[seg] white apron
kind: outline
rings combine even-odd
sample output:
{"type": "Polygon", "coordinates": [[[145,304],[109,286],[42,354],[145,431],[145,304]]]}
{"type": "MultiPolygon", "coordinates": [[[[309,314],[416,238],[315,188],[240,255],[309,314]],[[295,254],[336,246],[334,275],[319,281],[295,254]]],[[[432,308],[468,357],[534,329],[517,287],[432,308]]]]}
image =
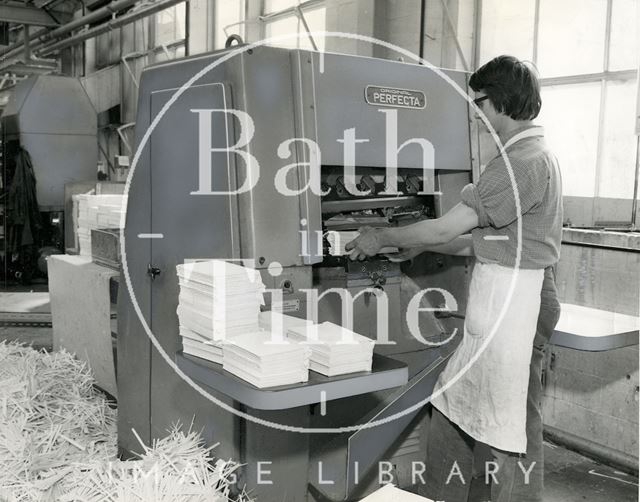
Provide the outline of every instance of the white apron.
{"type": "Polygon", "coordinates": [[[453,422],[473,438],[496,448],[510,452],[525,453],[527,445],[526,430],[526,412],[531,355],[540,305],[540,297],[544,273],[544,269],[528,270],[520,269],[511,300],[507,296],[515,270],[499,265],[476,262],[472,276],[462,341],[451,357],[435,385],[434,394],[446,385],[451,385],[431,400],[432,404],[453,422]],[[497,324],[499,314],[506,304],[506,310],[501,322],[497,324]]]}
{"type": "MultiPolygon", "coordinates": [[[[545,271],[520,269],[511,299],[508,295],[515,270],[495,264],[477,262],[472,275],[463,338],[435,385],[434,394],[444,387],[448,386],[443,392],[432,399],[432,404],[453,422],[473,438],[496,448],[510,452],[525,453],[527,448],[526,427],[526,411],[531,357],[540,305],[540,295],[545,271]],[[506,304],[506,310],[501,322],[497,323],[501,311],[506,304]]],[[[543,135],[543,128],[533,127],[514,136],[503,146],[504,150],[521,139],[543,135]]]]}

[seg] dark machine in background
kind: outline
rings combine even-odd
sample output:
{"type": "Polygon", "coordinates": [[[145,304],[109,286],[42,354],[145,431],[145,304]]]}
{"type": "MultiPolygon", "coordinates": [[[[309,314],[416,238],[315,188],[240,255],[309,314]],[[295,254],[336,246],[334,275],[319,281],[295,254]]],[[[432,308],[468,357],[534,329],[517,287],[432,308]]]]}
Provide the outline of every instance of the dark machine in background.
{"type": "Polygon", "coordinates": [[[65,251],[64,225],[65,184],[76,181],[95,180],[97,160],[97,116],[89,98],[78,79],[58,76],[34,76],[18,83],[0,119],[3,152],[1,200],[4,235],[0,273],[4,282],[26,282],[46,271],[46,255],[65,251]],[[24,176],[15,177],[18,169],[22,174],[30,172],[35,180],[35,201],[23,205],[21,197],[31,189],[24,185],[24,176]],[[36,205],[26,231],[23,219],[24,207],[36,205]],[[18,204],[10,194],[18,194],[18,204]],[[21,162],[29,164],[26,168],[21,162]]]}
{"type": "MultiPolygon", "coordinates": [[[[344,257],[328,256],[323,235],[329,230],[354,230],[365,224],[376,226],[401,225],[441,215],[458,202],[461,188],[473,178],[468,103],[437,72],[423,66],[347,55],[258,47],[229,59],[204,75],[169,107],[144,146],[130,186],[125,234],[128,269],[138,308],[168,357],[195,381],[227,406],[263,419],[299,427],[330,428],[369,423],[400,411],[426,398],[454,343],[438,346],[461,326],[470,271],[466,258],[425,255],[412,264],[395,264],[380,256],[354,264],[344,257]],[[375,338],[378,303],[369,289],[383,290],[388,300],[387,328],[393,345],[380,345],[375,351],[388,365],[404,370],[404,384],[374,386],[380,368],[375,366],[371,374],[332,378],[260,392],[203,360],[182,355],[177,316],[178,282],[174,267],[188,259],[253,259],[268,288],[283,291],[280,305],[266,304],[296,316],[341,322],[343,302],[328,293],[313,311],[304,290],[343,288],[356,297],[353,306],[353,330],[375,338]],[[433,345],[426,345],[410,335],[405,314],[410,299],[425,288],[446,288],[458,301],[458,312],[437,316],[425,308],[442,306],[443,296],[432,290],[421,301],[420,332],[433,345]],[[203,151],[211,156],[211,187],[199,186],[199,121],[209,113],[202,110],[219,110],[211,113],[211,144],[203,151]],[[397,120],[398,194],[385,194],[388,138],[390,120],[397,120]],[[249,175],[243,159],[225,148],[233,149],[247,129],[238,117],[220,110],[237,110],[249,114],[256,129],[249,142],[236,148],[259,161],[259,179],[249,175]],[[309,170],[310,145],[294,138],[313,140],[321,149],[320,176],[324,196],[302,189],[315,174],[309,170]],[[288,188],[299,192],[284,197],[274,186],[278,171],[294,163],[286,176],[288,188]],[[345,185],[345,164],[352,162],[361,194],[353,195],[345,185]],[[357,142],[355,160],[344,156],[345,132],[354,128],[357,142]],[[425,149],[410,138],[422,138],[433,146],[432,169],[423,170],[425,149]],[[248,180],[256,182],[251,190],[228,196],[248,180]],[[327,414],[320,413],[320,391],[325,385],[327,414]],[[283,272],[273,277],[269,265],[277,263],[283,272]],[[144,234],[162,238],[145,239],[144,234]]],[[[280,501],[287,486],[287,500],[348,500],[372,489],[376,461],[391,458],[399,484],[405,483],[412,460],[420,460],[424,444],[424,410],[417,409],[382,426],[335,434],[304,434],[281,431],[241,419],[213,404],[185,383],[152,345],[135,312],[131,295],[123,288],[119,296],[118,335],[119,445],[124,454],[140,447],[132,429],[145,441],[161,436],[175,423],[193,424],[210,444],[220,442],[215,454],[247,463],[238,485],[246,484],[261,501],[280,501]],[[271,461],[271,485],[259,485],[255,468],[258,461],[271,461]],[[319,462],[324,466],[323,477],[333,484],[319,483],[319,462]],[[359,483],[352,476],[355,463],[359,466],[359,483]]],[[[136,134],[137,148],[151,123],[185,81],[229,51],[163,63],[146,69],[141,77],[136,134]]],[[[466,91],[466,73],[446,71],[446,75],[466,91]]]]}

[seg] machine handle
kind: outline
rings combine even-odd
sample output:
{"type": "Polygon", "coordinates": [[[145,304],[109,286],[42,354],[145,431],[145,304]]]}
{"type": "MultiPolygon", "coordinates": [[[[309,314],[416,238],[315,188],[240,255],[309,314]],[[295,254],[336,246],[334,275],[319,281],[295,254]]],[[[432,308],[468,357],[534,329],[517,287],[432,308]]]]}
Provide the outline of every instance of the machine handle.
{"type": "Polygon", "coordinates": [[[161,269],[157,267],[151,266],[153,265],[149,263],[147,269],[147,273],[151,278],[151,280],[155,280],[156,276],[160,275],[161,273],[161,269]]]}
{"type": "Polygon", "coordinates": [[[225,48],[228,48],[232,46],[234,41],[235,43],[236,41],[236,45],[241,45],[245,42],[243,40],[240,36],[236,34],[232,34],[226,39],[225,44],[225,48]]]}

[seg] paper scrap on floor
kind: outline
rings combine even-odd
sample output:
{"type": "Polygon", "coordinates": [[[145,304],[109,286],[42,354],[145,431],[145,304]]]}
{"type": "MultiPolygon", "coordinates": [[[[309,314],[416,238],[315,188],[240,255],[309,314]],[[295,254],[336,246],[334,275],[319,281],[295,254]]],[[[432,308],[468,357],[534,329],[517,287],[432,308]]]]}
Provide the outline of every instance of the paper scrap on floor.
{"type": "Polygon", "coordinates": [[[414,494],[398,488],[392,484],[387,484],[363,499],[359,502],[434,502],[433,500],[414,494]]]}

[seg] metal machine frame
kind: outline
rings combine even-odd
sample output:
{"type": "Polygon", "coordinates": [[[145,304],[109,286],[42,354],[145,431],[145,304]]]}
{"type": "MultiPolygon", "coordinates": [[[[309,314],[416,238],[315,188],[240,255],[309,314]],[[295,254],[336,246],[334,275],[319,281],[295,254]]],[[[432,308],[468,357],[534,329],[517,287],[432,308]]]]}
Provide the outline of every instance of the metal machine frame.
{"type": "MultiPolygon", "coordinates": [[[[261,418],[299,427],[334,427],[382,418],[425,398],[451,348],[427,348],[409,336],[403,314],[409,294],[426,287],[442,287],[453,293],[464,311],[470,263],[464,258],[428,255],[401,267],[380,257],[353,265],[343,258],[328,257],[318,233],[368,220],[379,225],[399,225],[442,214],[458,202],[460,189],[471,180],[471,147],[468,104],[435,71],[422,66],[369,58],[266,47],[247,50],[212,69],[182,94],[165,113],[142,150],[130,187],[125,235],[128,270],[138,306],[163,349],[189,375],[225,404],[261,418]],[[293,400],[294,389],[274,389],[272,402],[267,391],[258,397],[248,384],[228,380],[220,369],[180,354],[177,313],[178,284],[174,267],[185,260],[208,258],[254,259],[268,288],[282,290],[281,308],[296,316],[309,315],[304,289],[347,288],[353,295],[363,292],[354,303],[354,330],[372,337],[377,305],[366,289],[383,288],[390,302],[389,324],[396,346],[380,347],[372,374],[343,379],[326,416],[318,412],[318,402],[293,400]],[[259,160],[260,176],[252,190],[236,195],[199,193],[198,110],[242,110],[253,118],[256,133],[241,150],[259,160]],[[423,151],[417,143],[401,147],[397,156],[400,194],[391,196],[380,193],[389,159],[385,154],[387,117],[398,118],[398,146],[413,136],[430,140],[435,152],[433,169],[423,170],[423,151]],[[303,187],[317,174],[310,170],[310,149],[302,140],[280,146],[293,137],[313,140],[321,149],[320,174],[323,188],[331,192],[322,197],[308,189],[295,196],[282,196],[274,187],[277,170],[295,162],[286,179],[293,190],[303,187]],[[358,145],[354,168],[360,187],[374,190],[365,197],[347,193],[339,170],[346,164],[341,141],[345,130],[355,128],[356,138],[369,141],[358,145]],[[404,107],[378,101],[367,95],[367,87],[414,93],[416,106],[404,107]],[[390,363],[396,379],[376,387],[371,380],[390,363]],[[267,270],[272,261],[281,264],[284,272],[274,278],[267,270]],[[139,238],[139,234],[163,235],[152,240],[139,238]]],[[[123,452],[139,449],[132,428],[146,441],[163,435],[174,422],[193,423],[208,444],[220,442],[215,454],[251,464],[261,459],[273,461],[272,485],[258,485],[255,470],[247,469],[241,480],[263,501],[282,500],[281,483],[286,483],[289,500],[344,500],[370,489],[371,478],[357,486],[352,479],[353,461],[360,462],[362,478],[379,458],[398,456],[398,476],[403,477],[405,466],[421,452],[414,439],[425,414],[417,411],[387,425],[343,434],[293,434],[244,421],[209,402],[179,378],[151,344],[133,309],[131,295],[122,287],[119,306],[118,352],[119,444],[123,452]],[[335,481],[333,485],[318,484],[316,468],[321,459],[335,481]],[[409,435],[414,446],[404,444],[409,435]]],[[[146,69],[141,77],[136,134],[137,148],[152,121],[184,81],[229,51],[220,52],[163,63],[146,69]]],[[[239,154],[212,151],[211,191],[231,191],[241,186],[250,174],[239,154]]],[[[238,142],[244,124],[230,113],[211,113],[211,148],[229,148],[238,142]]],[[[431,341],[441,341],[462,322],[459,315],[435,318],[433,313],[422,313],[421,330],[431,341]]],[[[328,296],[320,302],[317,319],[341,322],[342,303],[328,296]]],[[[467,74],[448,70],[444,73],[464,90],[467,74]]],[[[425,295],[426,304],[436,304],[442,299],[425,295]]]]}

